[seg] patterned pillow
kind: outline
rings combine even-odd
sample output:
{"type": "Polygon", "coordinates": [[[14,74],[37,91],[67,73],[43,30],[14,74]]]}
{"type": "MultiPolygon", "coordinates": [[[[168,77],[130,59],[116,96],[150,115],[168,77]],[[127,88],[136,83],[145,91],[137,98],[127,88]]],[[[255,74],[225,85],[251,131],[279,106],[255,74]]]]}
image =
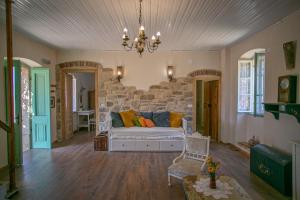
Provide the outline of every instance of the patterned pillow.
{"type": "Polygon", "coordinates": [[[146,127],[150,128],[155,127],[155,125],[152,120],[148,119],[145,119],[145,121],[146,127]]]}
{"type": "Polygon", "coordinates": [[[139,117],[135,117],[133,120],[133,122],[134,126],[139,127],[141,127],[141,125],[139,121],[139,117]]]}
{"type": "Polygon", "coordinates": [[[138,117],[139,122],[141,126],[142,127],[146,127],[145,118],[143,117],[138,117]]]}
{"type": "Polygon", "coordinates": [[[150,119],[153,120],[153,112],[140,112],[140,115],[146,119],[150,119]]]}
{"type": "Polygon", "coordinates": [[[119,113],[115,112],[111,112],[112,126],[115,128],[120,127],[124,127],[124,126],[123,122],[119,113]]]}
{"type": "Polygon", "coordinates": [[[153,116],[153,120],[156,126],[159,127],[170,127],[170,112],[159,112],[155,113],[154,111],[153,116]]]}
{"type": "Polygon", "coordinates": [[[136,116],[136,112],[132,110],[127,111],[121,112],[120,111],[120,115],[122,119],[125,126],[125,127],[129,128],[127,127],[133,127],[134,125],[133,120],[136,116]]]}
{"type": "Polygon", "coordinates": [[[170,127],[174,127],[177,128],[181,126],[182,124],[183,113],[171,112],[170,113],[170,127]]]}

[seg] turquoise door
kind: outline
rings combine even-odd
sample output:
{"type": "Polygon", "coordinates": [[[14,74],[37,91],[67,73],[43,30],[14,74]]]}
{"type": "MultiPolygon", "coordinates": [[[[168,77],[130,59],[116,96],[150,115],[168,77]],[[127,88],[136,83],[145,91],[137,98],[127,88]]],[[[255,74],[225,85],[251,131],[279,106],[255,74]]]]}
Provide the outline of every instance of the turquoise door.
{"type": "Polygon", "coordinates": [[[44,148],[51,149],[51,134],[50,111],[50,91],[49,72],[49,68],[31,68],[31,81],[32,103],[32,148],[44,148]]]}
{"type": "MultiPolygon", "coordinates": [[[[15,138],[15,153],[16,165],[22,165],[23,161],[22,148],[22,134],[21,103],[21,62],[18,60],[14,60],[13,63],[13,82],[14,108],[14,113],[15,119],[14,117],[15,138]]],[[[6,118],[8,124],[8,108],[7,104],[8,96],[7,86],[8,82],[8,76],[7,63],[5,59],[4,65],[5,83],[6,89],[5,94],[6,98],[6,118]]]]}

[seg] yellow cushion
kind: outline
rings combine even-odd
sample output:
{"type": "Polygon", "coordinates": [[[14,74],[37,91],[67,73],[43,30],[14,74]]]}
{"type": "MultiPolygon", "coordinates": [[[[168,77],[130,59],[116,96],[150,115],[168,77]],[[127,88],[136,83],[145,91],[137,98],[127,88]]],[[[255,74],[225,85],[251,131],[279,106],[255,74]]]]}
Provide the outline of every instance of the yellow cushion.
{"type": "Polygon", "coordinates": [[[183,113],[171,112],[170,113],[170,127],[172,127],[177,128],[181,126],[182,124],[183,113]]]}
{"type": "Polygon", "coordinates": [[[125,127],[133,127],[134,125],[133,121],[136,116],[136,112],[132,110],[130,110],[128,111],[120,112],[120,115],[124,124],[125,127]]]}

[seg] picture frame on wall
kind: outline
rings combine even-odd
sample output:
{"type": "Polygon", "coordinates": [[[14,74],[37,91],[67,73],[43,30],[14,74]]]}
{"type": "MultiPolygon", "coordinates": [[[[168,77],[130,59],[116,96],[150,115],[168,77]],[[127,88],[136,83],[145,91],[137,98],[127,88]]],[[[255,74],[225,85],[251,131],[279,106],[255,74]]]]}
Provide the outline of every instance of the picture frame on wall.
{"type": "Polygon", "coordinates": [[[50,99],[50,106],[51,108],[55,108],[55,96],[51,96],[50,99]]]}
{"type": "Polygon", "coordinates": [[[286,69],[289,70],[293,69],[295,68],[296,56],[297,45],[297,41],[289,41],[291,42],[287,42],[283,44],[284,55],[285,57],[286,69]]]}

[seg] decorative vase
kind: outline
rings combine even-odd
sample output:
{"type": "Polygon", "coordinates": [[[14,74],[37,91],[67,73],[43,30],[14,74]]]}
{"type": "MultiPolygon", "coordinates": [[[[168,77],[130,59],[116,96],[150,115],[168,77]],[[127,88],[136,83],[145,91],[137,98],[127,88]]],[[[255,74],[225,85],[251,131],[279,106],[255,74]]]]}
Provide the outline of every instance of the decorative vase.
{"type": "Polygon", "coordinates": [[[209,187],[212,189],[216,189],[216,181],[215,174],[211,174],[210,177],[210,183],[209,187]]]}

